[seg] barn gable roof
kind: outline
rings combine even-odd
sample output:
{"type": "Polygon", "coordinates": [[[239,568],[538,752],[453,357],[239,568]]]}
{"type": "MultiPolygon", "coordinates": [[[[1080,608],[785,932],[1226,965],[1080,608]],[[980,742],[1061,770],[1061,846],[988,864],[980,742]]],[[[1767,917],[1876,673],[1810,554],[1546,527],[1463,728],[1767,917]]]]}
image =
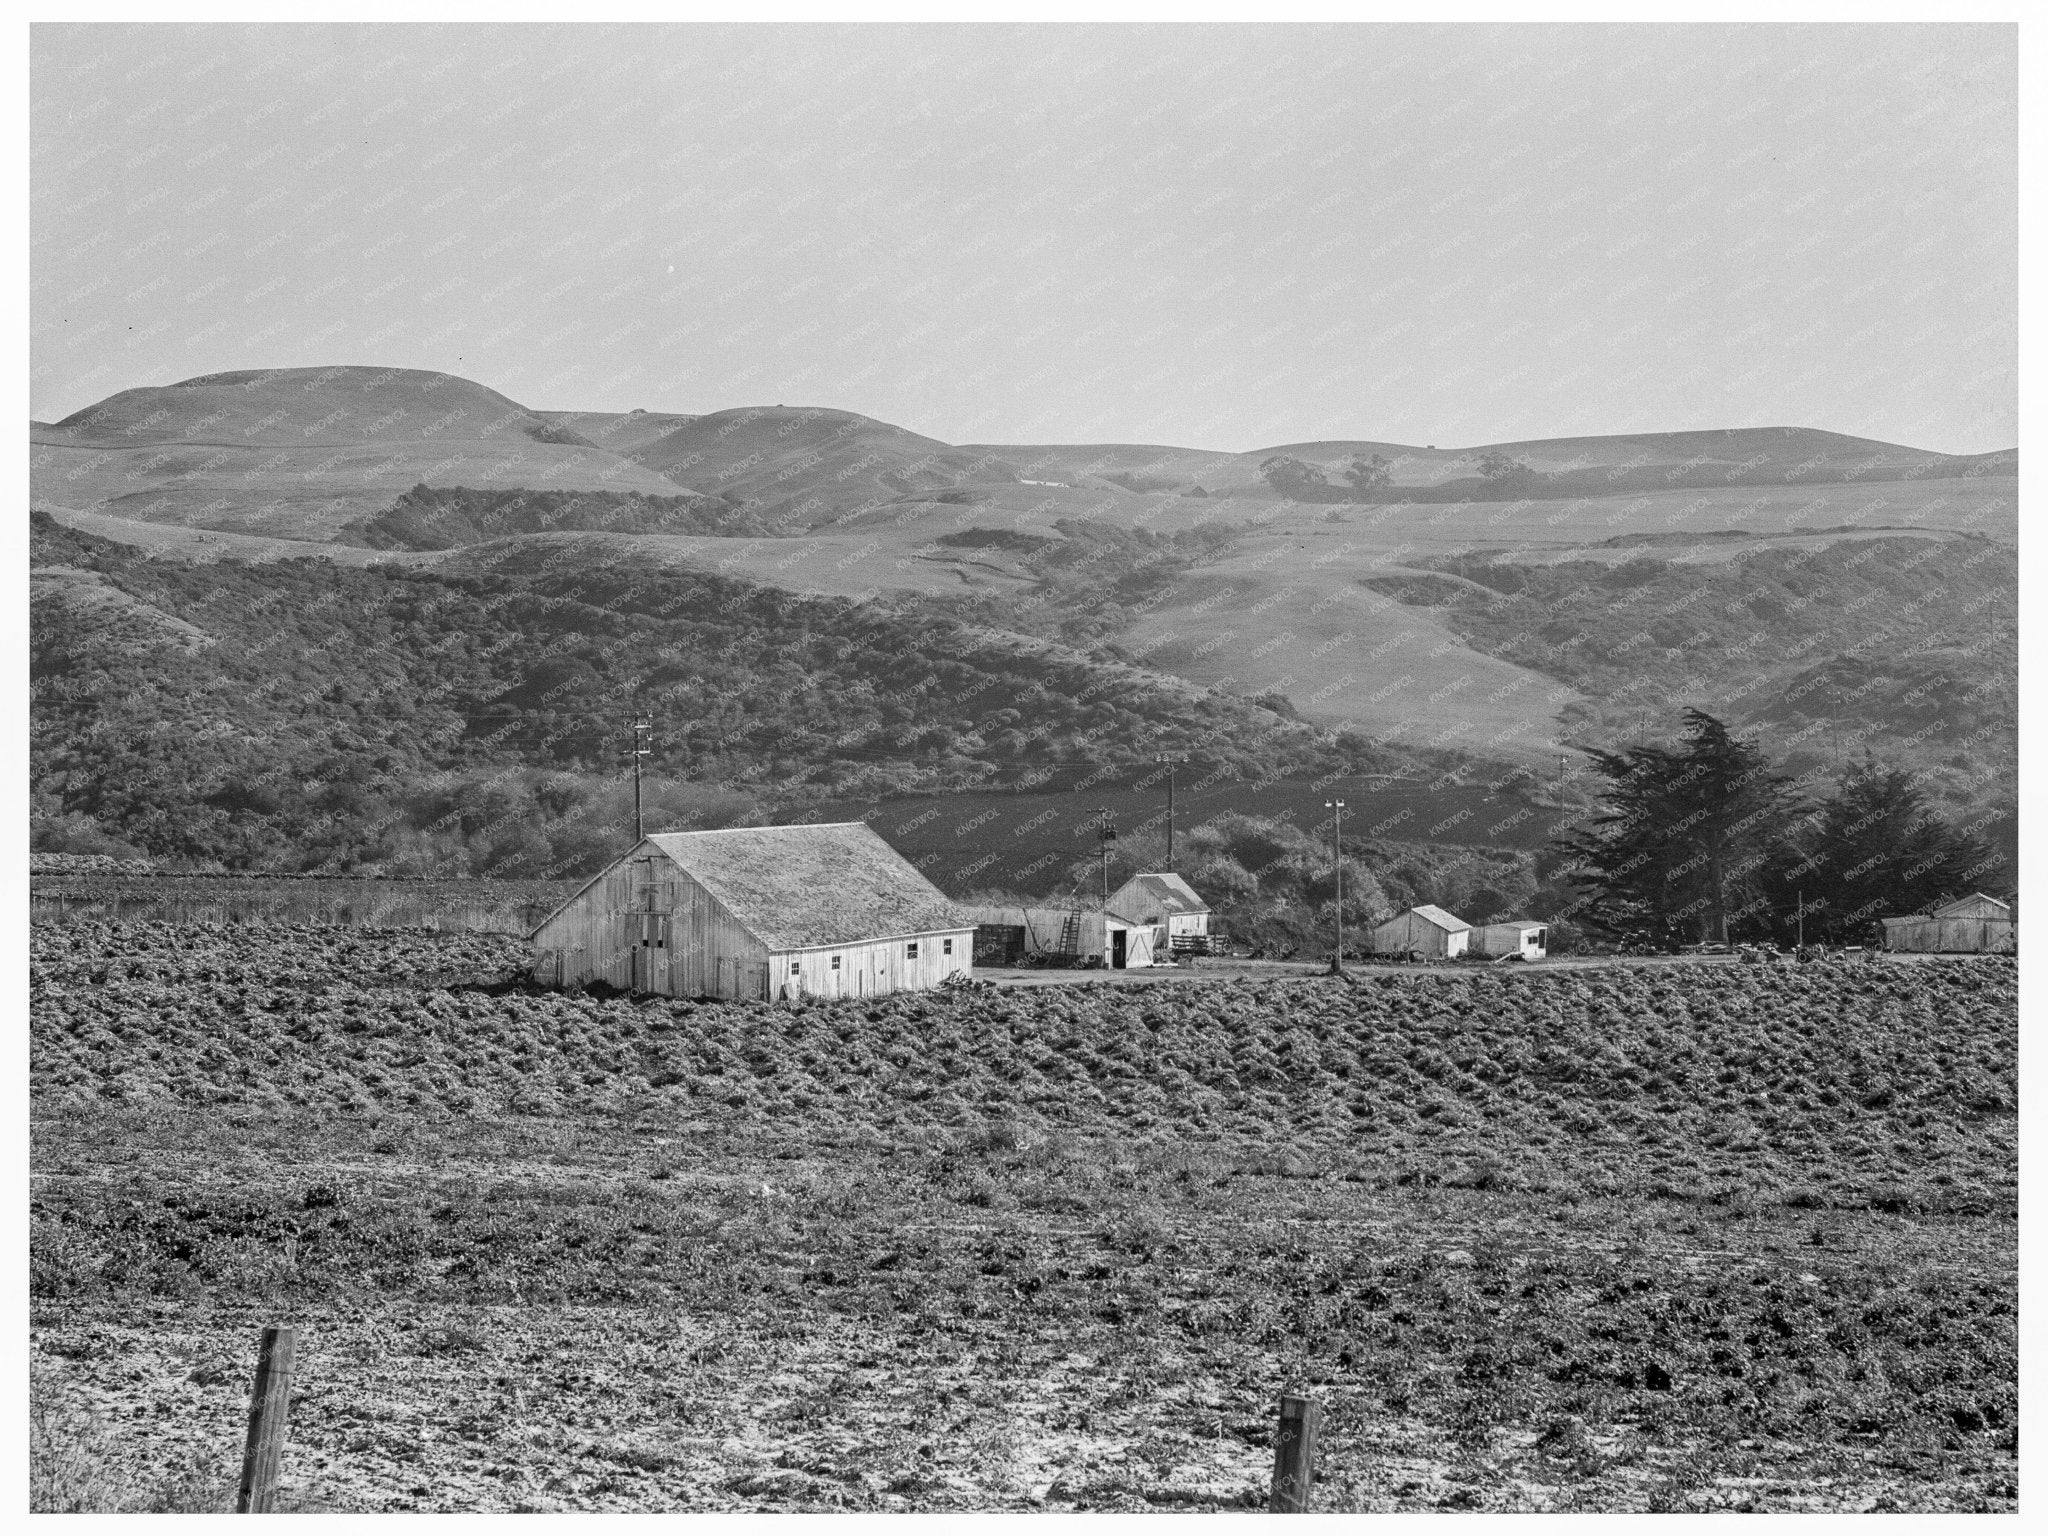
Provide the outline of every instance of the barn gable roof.
{"type": "Polygon", "coordinates": [[[713,896],[741,924],[773,951],[860,941],[973,926],[936,887],[863,821],[651,834],[647,839],[713,896]]]}
{"type": "Polygon", "coordinates": [[[1974,892],[1935,910],[1930,916],[1937,918],[1980,917],[1998,918],[2010,916],[2010,908],[2007,903],[1979,892],[1974,892]]]}
{"type": "Polygon", "coordinates": [[[1107,906],[1110,911],[1131,921],[1141,921],[1155,911],[1174,916],[1208,913],[1211,909],[1179,874],[1168,872],[1148,872],[1134,875],[1110,899],[1107,906]]]}
{"type": "Polygon", "coordinates": [[[1453,933],[1469,930],[1473,926],[1438,906],[1426,904],[1416,906],[1410,909],[1414,914],[1447,931],[1453,933]]]}
{"type": "Polygon", "coordinates": [[[1488,928],[1501,929],[1510,929],[1522,932],[1545,928],[1550,925],[1542,921],[1517,919],[1504,921],[1483,925],[1488,928]]]}

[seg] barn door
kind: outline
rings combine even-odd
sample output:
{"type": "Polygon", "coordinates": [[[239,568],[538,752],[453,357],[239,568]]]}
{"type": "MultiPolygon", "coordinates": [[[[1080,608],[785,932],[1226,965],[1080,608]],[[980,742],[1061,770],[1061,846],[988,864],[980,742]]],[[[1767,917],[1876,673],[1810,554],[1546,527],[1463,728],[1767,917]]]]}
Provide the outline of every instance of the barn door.
{"type": "Polygon", "coordinates": [[[629,916],[627,938],[631,954],[631,989],[637,992],[668,991],[672,920],[667,913],[639,912],[629,916]]]}
{"type": "Polygon", "coordinates": [[[1127,933],[1124,929],[1113,930],[1111,937],[1111,967],[1116,968],[1127,968],[1127,933]]]}
{"type": "Polygon", "coordinates": [[[650,970],[648,990],[664,994],[671,992],[672,934],[672,920],[668,914],[657,914],[648,921],[651,929],[650,970]]]}

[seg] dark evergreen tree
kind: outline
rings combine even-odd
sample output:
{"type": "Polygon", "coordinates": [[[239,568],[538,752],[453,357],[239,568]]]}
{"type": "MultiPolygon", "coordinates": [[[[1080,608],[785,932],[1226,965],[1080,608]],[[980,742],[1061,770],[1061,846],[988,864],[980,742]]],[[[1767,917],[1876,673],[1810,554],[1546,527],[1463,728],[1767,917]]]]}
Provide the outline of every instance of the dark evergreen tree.
{"type": "Polygon", "coordinates": [[[1801,910],[1805,941],[1858,942],[1879,918],[1926,910],[2003,877],[1983,842],[1955,829],[1931,810],[1915,774],[1867,758],[1845,770],[1833,794],[1790,828],[1785,848],[1767,872],[1773,903],[1781,911],[1780,935],[1793,938],[1801,910]]]}
{"type": "Polygon", "coordinates": [[[1592,749],[1586,754],[1607,785],[1600,795],[1607,808],[1580,832],[1563,835],[1555,843],[1576,861],[1575,882],[1585,895],[1577,915],[1609,935],[1635,935],[1664,945],[1768,931],[1772,917],[1767,875],[1779,855],[1785,826],[1798,812],[1786,777],[1772,773],[1760,749],[1733,736],[1722,720],[1687,708],[1680,749],[1641,744],[1618,754],[1592,749]]]}

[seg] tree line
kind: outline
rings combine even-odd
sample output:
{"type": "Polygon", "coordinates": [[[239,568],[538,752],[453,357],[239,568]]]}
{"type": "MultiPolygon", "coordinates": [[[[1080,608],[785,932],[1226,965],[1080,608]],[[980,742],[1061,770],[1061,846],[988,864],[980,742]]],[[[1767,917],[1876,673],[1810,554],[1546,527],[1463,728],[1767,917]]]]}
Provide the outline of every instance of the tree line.
{"type": "Polygon", "coordinates": [[[1925,911],[1975,889],[2002,886],[2010,874],[1970,824],[1956,827],[1934,812],[1916,775],[1868,756],[1844,769],[1830,789],[1776,771],[1762,749],[1704,711],[1687,708],[1679,743],[1585,752],[1601,783],[1596,812],[1552,841],[1568,862],[1560,875],[1580,892],[1562,916],[1608,936],[1670,946],[1696,941],[1861,942],[1883,917],[1925,911]]]}

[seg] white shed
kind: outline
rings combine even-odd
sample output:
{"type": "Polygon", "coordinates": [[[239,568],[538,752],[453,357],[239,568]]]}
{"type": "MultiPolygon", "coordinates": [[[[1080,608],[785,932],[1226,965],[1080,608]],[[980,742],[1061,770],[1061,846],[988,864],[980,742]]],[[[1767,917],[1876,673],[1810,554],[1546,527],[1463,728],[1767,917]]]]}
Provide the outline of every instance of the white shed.
{"type": "Polygon", "coordinates": [[[1099,909],[980,906],[962,908],[962,914],[975,925],[976,942],[990,958],[989,964],[1015,963],[1027,957],[1067,958],[1069,963],[1095,961],[1108,968],[1140,968],[1166,962],[1165,927],[1135,922],[1114,911],[1099,909]]]}
{"type": "Polygon", "coordinates": [[[1372,951],[1379,954],[1404,954],[1415,951],[1430,959],[1448,959],[1466,952],[1473,927],[1436,905],[1420,905],[1381,923],[1372,930],[1372,951]]]}
{"type": "Polygon", "coordinates": [[[1098,957],[1107,968],[1143,968],[1165,961],[1168,957],[1162,950],[1163,930],[1147,924],[1133,922],[1110,910],[1081,913],[1082,953],[1088,957],[1098,957]]]}
{"type": "Polygon", "coordinates": [[[652,834],[581,889],[532,932],[538,980],[563,987],[603,981],[623,989],[687,997],[768,998],[859,996],[929,989],[955,974],[971,974],[974,924],[864,822],[652,834]]]}
{"type": "Polygon", "coordinates": [[[1178,873],[1150,872],[1135,875],[1110,897],[1105,907],[1111,914],[1130,923],[1155,928],[1154,951],[1164,959],[1175,953],[1207,952],[1210,908],[1178,873]]]}
{"type": "Polygon", "coordinates": [[[1472,930],[1470,948],[1473,953],[1495,958],[1518,954],[1525,960],[1541,960],[1546,954],[1547,924],[1523,919],[1478,926],[1472,930]]]}

